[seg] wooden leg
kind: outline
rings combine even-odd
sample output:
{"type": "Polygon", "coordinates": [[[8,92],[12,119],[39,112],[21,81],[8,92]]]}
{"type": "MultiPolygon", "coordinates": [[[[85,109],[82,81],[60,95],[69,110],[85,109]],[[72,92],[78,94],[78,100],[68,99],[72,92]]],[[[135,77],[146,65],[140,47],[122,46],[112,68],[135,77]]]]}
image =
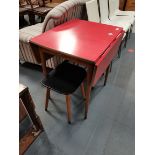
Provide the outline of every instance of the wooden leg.
{"type": "MultiPolygon", "coordinates": [[[[41,60],[42,68],[44,76],[47,77],[47,72],[46,65],[45,56],[41,49],[39,49],[41,60]]],[[[50,96],[50,89],[48,88],[46,88],[46,92],[45,105],[45,109],[47,112],[48,104],[48,100],[50,96]]]]}
{"type": "Polygon", "coordinates": [[[105,86],[107,81],[109,70],[110,66],[110,64],[106,70],[105,76],[104,85],[105,86]]]}
{"type": "Polygon", "coordinates": [[[81,86],[80,86],[82,94],[85,100],[86,97],[84,87],[84,83],[82,82],[81,86]]]}
{"type": "Polygon", "coordinates": [[[66,95],[66,101],[67,113],[68,123],[71,124],[71,100],[69,95],[66,95]]]}
{"type": "Polygon", "coordinates": [[[47,73],[46,64],[45,56],[43,52],[42,53],[42,49],[39,48],[40,55],[42,67],[42,70],[45,77],[47,77],[47,73]]]}
{"type": "Polygon", "coordinates": [[[19,15],[19,26],[22,27],[26,26],[27,24],[26,19],[25,21],[24,15],[19,15]]]}
{"type": "Polygon", "coordinates": [[[89,66],[88,68],[87,75],[86,88],[87,88],[86,91],[86,95],[85,110],[85,114],[84,119],[87,119],[87,116],[90,99],[90,95],[92,86],[93,70],[93,66],[89,66]]]}
{"type": "Polygon", "coordinates": [[[112,70],[112,62],[111,60],[109,71],[110,73],[112,70]]]}
{"type": "Polygon", "coordinates": [[[46,92],[45,105],[45,111],[47,111],[48,105],[48,100],[50,97],[50,89],[48,88],[46,88],[46,92]]]}

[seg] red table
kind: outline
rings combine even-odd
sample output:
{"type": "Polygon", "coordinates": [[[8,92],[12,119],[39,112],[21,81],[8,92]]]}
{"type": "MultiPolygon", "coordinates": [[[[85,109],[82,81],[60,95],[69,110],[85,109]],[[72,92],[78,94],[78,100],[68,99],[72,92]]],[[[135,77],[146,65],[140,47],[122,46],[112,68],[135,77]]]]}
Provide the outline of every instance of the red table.
{"type": "Polygon", "coordinates": [[[46,77],[47,74],[45,62],[45,53],[59,56],[87,67],[87,77],[86,100],[85,117],[87,117],[88,107],[90,97],[91,87],[95,85],[98,80],[105,71],[117,53],[120,44],[123,36],[124,32],[122,28],[98,23],[75,19],[60,25],[38,36],[31,39],[30,42],[37,60],[42,63],[43,72],[46,77]],[[37,54],[40,53],[40,55],[37,54]]]}

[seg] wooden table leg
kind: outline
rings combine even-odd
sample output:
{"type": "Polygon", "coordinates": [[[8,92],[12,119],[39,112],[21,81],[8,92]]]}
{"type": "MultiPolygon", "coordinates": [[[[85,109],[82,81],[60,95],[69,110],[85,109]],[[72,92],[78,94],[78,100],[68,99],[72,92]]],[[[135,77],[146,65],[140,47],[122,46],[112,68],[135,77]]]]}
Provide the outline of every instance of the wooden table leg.
{"type": "Polygon", "coordinates": [[[90,99],[90,96],[92,85],[93,80],[92,82],[93,76],[93,66],[89,66],[88,69],[87,73],[86,88],[86,94],[85,109],[85,115],[84,119],[87,119],[87,116],[90,99]]]}
{"type": "Polygon", "coordinates": [[[45,105],[45,111],[47,111],[48,105],[48,101],[50,97],[50,89],[48,88],[46,88],[46,92],[45,105]]]}
{"type": "Polygon", "coordinates": [[[113,62],[111,60],[109,71],[110,73],[112,70],[112,64],[113,62]]]}
{"type": "Polygon", "coordinates": [[[104,87],[106,84],[109,72],[110,65],[109,65],[106,70],[104,83],[104,87]]]}
{"type": "Polygon", "coordinates": [[[82,82],[81,86],[80,86],[82,94],[84,99],[86,98],[84,86],[84,83],[82,82]]]}
{"type": "MultiPolygon", "coordinates": [[[[46,66],[46,62],[44,53],[40,47],[39,50],[40,54],[42,69],[43,73],[46,78],[47,76],[47,71],[46,66]]],[[[45,111],[47,111],[48,105],[48,101],[50,97],[50,89],[48,88],[46,88],[46,92],[45,103],[45,111]]]]}
{"type": "Polygon", "coordinates": [[[46,64],[45,56],[41,48],[39,48],[40,55],[42,68],[43,73],[45,77],[47,77],[47,73],[46,64]]]}

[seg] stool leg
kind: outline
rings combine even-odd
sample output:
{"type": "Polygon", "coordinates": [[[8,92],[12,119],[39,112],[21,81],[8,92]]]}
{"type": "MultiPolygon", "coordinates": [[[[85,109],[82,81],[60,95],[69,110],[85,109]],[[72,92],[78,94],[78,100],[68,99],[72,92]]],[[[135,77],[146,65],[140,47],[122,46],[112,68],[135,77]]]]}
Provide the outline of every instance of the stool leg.
{"type": "Polygon", "coordinates": [[[48,100],[50,97],[50,89],[48,88],[47,87],[46,92],[45,105],[45,111],[47,111],[48,105],[48,100]]]}
{"type": "Polygon", "coordinates": [[[66,99],[67,113],[68,123],[71,124],[71,100],[69,95],[66,95],[66,99]]]}
{"type": "Polygon", "coordinates": [[[110,64],[106,70],[105,76],[104,85],[105,86],[107,81],[109,70],[110,66],[110,64]]]}
{"type": "Polygon", "coordinates": [[[86,98],[84,87],[84,83],[82,82],[81,86],[80,86],[82,94],[84,99],[86,98]]]}

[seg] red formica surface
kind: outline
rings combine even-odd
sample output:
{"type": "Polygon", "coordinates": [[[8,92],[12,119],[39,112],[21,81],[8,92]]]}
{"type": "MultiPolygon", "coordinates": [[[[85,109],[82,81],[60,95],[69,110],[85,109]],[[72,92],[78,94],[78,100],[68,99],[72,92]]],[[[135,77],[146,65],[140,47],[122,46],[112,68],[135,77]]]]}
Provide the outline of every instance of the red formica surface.
{"type": "Polygon", "coordinates": [[[49,49],[53,49],[59,52],[61,52],[69,54],[94,62],[96,62],[98,59],[108,47],[116,38],[123,30],[122,28],[98,23],[75,19],[60,25],[38,36],[31,39],[31,42],[38,45],[49,49]]]}
{"type": "Polygon", "coordinates": [[[44,33],[33,38],[32,38],[30,42],[43,48],[51,50],[76,57],[90,62],[95,64],[96,68],[96,75],[94,79],[93,85],[95,85],[97,81],[110,63],[113,58],[116,54],[120,43],[122,39],[124,32],[122,28],[109,25],[96,23],[83,20],[76,19],[67,22],[56,27],[44,33]]]}

